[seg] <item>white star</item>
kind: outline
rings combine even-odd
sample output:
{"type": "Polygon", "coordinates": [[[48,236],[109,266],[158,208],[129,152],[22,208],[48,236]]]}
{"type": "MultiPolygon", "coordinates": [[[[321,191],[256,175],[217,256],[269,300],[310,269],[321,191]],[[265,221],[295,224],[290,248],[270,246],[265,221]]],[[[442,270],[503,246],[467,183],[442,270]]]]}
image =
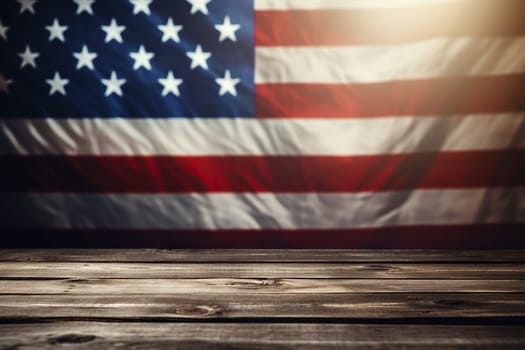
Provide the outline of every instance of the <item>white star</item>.
{"type": "Polygon", "coordinates": [[[220,89],[219,94],[221,96],[225,95],[226,93],[230,93],[231,95],[236,96],[237,94],[235,87],[240,81],[240,79],[236,78],[232,79],[231,75],[229,70],[226,70],[224,78],[219,78],[215,79],[216,83],[220,85],[220,89]]]}
{"type": "Polygon", "coordinates": [[[9,92],[9,85],[14,82],[12,81],[14,80],[6,79],[3,74],[0,73],[0,91],[5,93],[8,94],[9,92]]]}
{"type": "Polygon", "coordinates": [[[72,0],[78,5],[76,13],[77,15],[82,13],[84,11],[88,13],[89,14],[93,15],[93,13],[92,6],[95,1],[96,0],[72,0]]]}
{"type": "Polygon", "coordinates": [[[189,68],[193,69],[197,67],[201,67],[206,70],[208,69],[207,59],[211,58],[211,53],[207,52],[203,52],[202,49],[201,45],[199,44],[193,52],[187,52],[187,56],[191,59],[191,67],[189,68]]]}
{"type": "Polygon", "coordinates": [[[165,96],[172,92],[176,97],[180,95],[179,89],[179,85],[182,84],[183,80],[181,79],[174,78],[172,71],[169,71],[167,76],[164,80],[163,78],[158,79],[159,83],[164,86],[163,87],[162,96],[165,96]]]}
{"type": "Polygon", "coordinates": [[[208,13],[207,4],[212,1],[210,0],[187,0],[192,6],[190,12],[192,14],[194,14],[198,12],[199,11],[201,11],[203,14],[208,15],[208,13]]]}
{"type": "Polygon", "coordinates": [[[241,26],[237,24],[232,24],[230,20],[229,16],[226,16],[222,24],[218,24],[214,26],[220,33],[219,41],[221,42],[226,39],[230,39],[235,42],[236,41],[236,37],[235,32],[240,29],[241,26]]]}
{"type": "Polygon", "coordinates": [[[73,53],[74,57],[78,60],[76,68],[77,70],[85,66],[91,70],[94,70],[93,60],[97,57],[97,54],[92,52],[92,53],[89,52],[87,46],[83,44],[82,51],[73,53]]]}
{"type": "Polygon", "coordinates": [[[143,12],[148,15],[152,14],[149,8],[149,7],[153,0],[128,0],[132,3],[133,7],[134,5],[133,14],[137,14],[141,12],[143,12]]]}
{"type": "Polygon", "coordinates": [[[9,27],[8,26],[4,26],[1,21],[0,19],[0,35],[3,39],[7,41],[7,35],[6,33],[8,29],[9,31],[9,27]]]}
{"type": "Polygon", "coordinates": [[[20,9],[20,13],[24,13],[26,10],[33,14],[35,13],[35,11],[33,7],[37,1],[38,0],[17,0],[21,7],[20,9]]]}
{"type": "Polygon", "coordinates": [[[151,70],[151,66],[150,61],[154,56],[154,54],[150,52],[146,52],[144,47],[142,44],[137,52],[131,52],[130,54],[131,58],[135,61],[134,64],[133,69],[136,70],[142,67],[146,68],[147,70],[151,70]]]}
{"type": "Polygon", "coordinates": [[[183,25],[174,25],[172,18],[170,17],[167,22],[166,25],[160,25],[158,26],[159,30],[163,33],[162,39],[163,43],[171,39],[176,42],[180,42],[179,34],[178,36],[179,31],[183,29],[183,25]]]}
{"type": "Polygon", "coordinates": [[[126,83],[126,79],[118,79],[116,74],[115,71],[112,71],[110,79],[102,79],[102,83],[106,86],[105,96],[109,96],[113,93],[117,94],[118,96],[122,96],[122,91],[121,86],[126,83]]]}
{"type": "Polygon", "coordinates": [[[65,26],[61,26],[57,19],[55,18],[52,24],[52,25],[44,27],[50,32],[49,39],[49,41],[52,41],[53,39],[57,39],[63,42],[65,41],[64,37],[64,33],[67,29],[69,27],[65,26]]]}
{"type": "Polygon", "coordinates": [[[29,65],[33,67],[33,68],[37,68],[36,67],[35,59],[39,57],[41,55],[37,52],[31,52],[30,46],[26,45],[25,51],[22,53],[18,54],[22,59],[21,68],[22,68],[27,65],[29,65]]]}
{"type": "Polygon", "coordinates": [[[69,79],[61,79],[61,78],[58,72],[55,72],[53,79],[48,79],[46,80],[47,84],[49,84],[51,88],[49,94],[49,95],[53,95],[56,91],[63,95],[66,95],[65,89],[65,85],[69,84],[69,79]]]}
{"type": "Polygon", "coordinates": [[[126,28],[125,26],[120,26],[117,24],[115,19],[113,18],[110,23],[109,25],[103,26],[102,25],[102,30],[106,32],[106,36],[105,41],[106,43],[112,41],[110,40],[114,40],[120,43],[122,43],[123,42],[121,34],[126,28]]]}

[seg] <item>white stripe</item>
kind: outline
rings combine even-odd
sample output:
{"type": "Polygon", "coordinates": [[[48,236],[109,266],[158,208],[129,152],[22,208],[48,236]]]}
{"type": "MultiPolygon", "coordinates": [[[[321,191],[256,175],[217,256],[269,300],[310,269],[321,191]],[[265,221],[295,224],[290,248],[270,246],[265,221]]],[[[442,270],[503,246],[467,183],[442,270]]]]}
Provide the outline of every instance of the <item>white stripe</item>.
{"type": "Polygon", "coordinates": [[[426,190],[369,193],[313,194],[233,193],[207,194],[11,194],[0,197],[0,208],[3,214],[0,225],[5,227],[26,228],[102,228],[165,229],[169,228],[190,229],[311,229],[373,227],[405,225],[471,224],[506,222],[525,222],[525,188],[494,188],[492,189],[426,190]]]}
{"type": "Polygon", "coordinates": [[[378,46],[342,46],[320,47],[257,47],[255,51],[255,83],[361,83],[457,76],[493,75],[525,72],[525,35],[515,38],[441,38],[400,45],[378,46]]]}
{"type": "Polygon", "coordinates": [[[472,2],[468,0],[386,0],[255,0],[255,10],[276,10],[299,9],[356,9],[365,8],[395,8],[413,6],[424,6],[438,3],[472,2]]]}
{"type": "Polygon", "coordinates": [[[48,119],[0,120],[0,154],[7,155],[250,155],[362,155],[403,153],[433,151],[452,151],[525,148],[525,112],[513,114],[497,114],[448,117],[404,117],[340,119],[161,119],[48,119]]]}

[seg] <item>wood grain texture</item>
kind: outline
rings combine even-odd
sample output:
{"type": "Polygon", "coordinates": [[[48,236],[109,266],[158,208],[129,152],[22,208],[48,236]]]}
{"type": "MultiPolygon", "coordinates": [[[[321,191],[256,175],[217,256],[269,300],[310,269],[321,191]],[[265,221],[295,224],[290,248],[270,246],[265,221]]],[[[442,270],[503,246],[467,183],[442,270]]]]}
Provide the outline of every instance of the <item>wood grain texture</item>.
{"type": "Polygon", "coordinates": [[[254,295],[261,294],[273,294],[278,295],[283,293],[304,294],[337,293],[372,293],[376,292],[389,293],[403,292],[424,293],[458,293],[462,292],[475,293],[525,293],[525,283],[521,280],[472,280],[398,279],[384,280],[364,279],[249,279],[227,278],[192,279],[92,279],[78,278],[74,279],[60,279],[2,280],[0,286],[0,294],[104,294],[108,295],[117,294],[133,294],[137,295],[152,294],[179,294],[183,293],[200,294],[233,294],[249,292],[254,295]]]}
{"type": "Polygon", "coordinates": [[[328,249],[324,250],[285,250],[281,249],[261,250],[254,249],[230,250],[225,249],[215,250],[139,249],[0,249],[0,261],[37,261],[60,262],[227,262],[256,262],[260,263],[273,262],[411,262],[419,263],[430,262],[464,262],[475,263],[496,262],[512,262],[525,263],[525,250],[519,250],[332,250],[328,249]]]}
{"type": "Polygon", "coordinates": [[[11,278],[123,278],[149,279],[196,278],[314,278],[319,279],[342,278],[393,279],[508,279],[525,279],[525,264],[515,263],[486,264],[456,263],[422,263],[418,264],[398,263],[383,263],[367,264],[345,263],[161,263],[104,263],[82,262],[0,262],[0,276],[11,278]]]}
{"type": "Polygon", "coordinates": [[[155,348],[178,349],[520,349],[525,349],[525,251],[425,251],[259,250],[53,250],[35,250],[0,250],[0,349],[92,349],[155,348]]]}
{"type": "Polygon", "coordinates": [[[442,319],[455,318],[472,319],[498,317],[523,317],[525,313],[525,294],[416,293],[395,293],[303,294],[255,295],[251,293],[237,293],[232,295],[183,294],[111,295],[45,295],[0,295],[0,320],[6,322],[14,320],[83,319],[158,320],[215,319],[221,320],[242,318],[253,319],[297,318],[314,320],[355,319],[369,319],[438,318],[442,319]]]}
{"type": "Polygon", "coordinates": [[[137,349],[163,348],[213,349],[368,349],[523,349],[525,345],[525,326],[457,326],[453,327],[434,325],[365,325],[343,324],[270,324],[248,323],[241,324],[185,323],[112,323],[90,322],[60,322],[58,323],[20,324],[2,325],[2,331],[0,335],[0,347],[7,349],[99,348],[112,349],[132,348],[137,349]]]}

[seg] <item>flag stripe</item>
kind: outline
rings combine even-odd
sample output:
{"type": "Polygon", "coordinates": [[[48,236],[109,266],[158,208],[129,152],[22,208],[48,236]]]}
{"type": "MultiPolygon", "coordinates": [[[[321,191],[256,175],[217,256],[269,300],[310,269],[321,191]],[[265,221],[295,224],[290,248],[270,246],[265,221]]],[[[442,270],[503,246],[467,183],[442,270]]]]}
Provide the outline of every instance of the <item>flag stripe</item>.
{"type": "Polygon", "coordinates": [[[260,118],[277,118],[288,117],[315,118],[319,117],[331,118],[370,117],[398,115],[436,115],[459,114],[490,113],[525,110],[525,74],[513,74],[511,75],[413,80],[363,84],[257,84],[256,89],[256,115],[260,118]]]}
{"type": "Polygon", "coordinates": [[[343,119],[116,119],[0,119],[0,154],[5,155],[185,155],[205,156],[220,155],[312,155],[345,156],[444,151],[492,150],[525,147],[525,113],[504,113],[481,115],[422,117],[399,117],[343,119]]]}
{"type": "Polygon", "coordinates": [[[257,46],[373,45],[395,44],[440,37],[469,36],[512,36],[525,34],[525,2],[521,0],[479,0],[477,1],[430,4],[401,8],[370,8],[295,10],[284,11],[280,10],[259,10],[255,12],[255,42],[257,46]]]}
{"type": "Polygon", "coordinates": [[[525,223],[525,187],[483,189],[425,190],[387,192],[290,194],[284,193],[140,194],[55,194],[27,193],[5,194],[0,199],[0,208],[4,214],[3,226],[14,228],[80,228],[180,229],[333,229],[414,225],[476,224],[506,222],[511,223],[525,223]]]}
{"type": "Polygon", "coordinates": [[[520,73],[525,72],[525,35],[514,38],[440,38],[402,45],[384,46],[327,46],[305,47],[255,47],[255,83],[363,83],[459,76],[492,75],[520,73]],[[442,56],[448,52],[446,59],[442,56]]]}
{"type": "Polygon", "coordinates": [[[480,0],[369,0],[365,1],[359,0],[254,0],[254,6],[256,10],[288,10],[307,9],[311,10],[328,9],[360,9],[367,8],[371,9],[408,7],[413,6],[418,6],[436,4],[446,4],[453,5],[457,3],[476,3],[480,0]]]}
{"type": "Polygon", "coordinates": [[[143,230],[105,230],[101,229],[95,230],[49,230],[44,229],[36,230],[6,229],[2,230],[5,235],[2,245],[6,248],[27,248],[32,247],[71,248],[75,247],[88,248],[223,248],[308,248],[314,249],[351,247],[355,249],[441,249],[516,249],[525,248],[525,241],[523,235],[525,224],[484,224],[482,225],[422,225],[332,230],[160,230],[149,229],[143,230]]]}
{"type": "Polygon", "coordinates": [[[525,150],[501,151],[434,153],[348,157],[283,156],[265,157],[242,156],[232,157],[167,157],[98,157],[94,156],[66,157],[0,157],[4,170],[0,174],[0,192],[97,192],[120,193],[267,192],[303,193],[308,192],[341,192],[390,191],[412,189],[498,187],[525,186],[525,150]]]}

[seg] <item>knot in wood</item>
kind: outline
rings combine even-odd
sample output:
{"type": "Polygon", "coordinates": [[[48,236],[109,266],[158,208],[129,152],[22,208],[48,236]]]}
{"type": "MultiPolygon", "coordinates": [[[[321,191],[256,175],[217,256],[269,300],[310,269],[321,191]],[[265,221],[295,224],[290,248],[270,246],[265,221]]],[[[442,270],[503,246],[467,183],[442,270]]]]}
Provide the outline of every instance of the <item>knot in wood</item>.
{"type": "Polygon", "coordinates": [[[468,304],[466,302],[466,301],[458,299],[444,299],[440,300],[437,300],[433,302],[435,304],[445,306],[460,306],[468,304]]]}
{"type": "Polygon", "coordinates": [[[243,288],[252,289],[258,289],[262,287],[275,287],[282,286],[284,282],[280,279],[258,279],[256,280],[243,280],[229,281],[225,283],[225,285],[230,286],[235,286],[243,288]]]}
{"type": "Polygon", "coordinates": [[[84,343],[92,341],[96,339],[96,336],[92,335],[76,334],[67,334],[56,337],[55,337],[48,339],[48,343],[51,344],[65,344],[70,343],[75,344],[84,343]]]}
{"type": "Polygon", "coordinates": [[[222,311],[219,307],[202,305],[187,305],[185,306],[177,307],[174,312],[178,315],[192,317],[201,317],[206,316],[206,317],[222,315],[222,311]]]}

